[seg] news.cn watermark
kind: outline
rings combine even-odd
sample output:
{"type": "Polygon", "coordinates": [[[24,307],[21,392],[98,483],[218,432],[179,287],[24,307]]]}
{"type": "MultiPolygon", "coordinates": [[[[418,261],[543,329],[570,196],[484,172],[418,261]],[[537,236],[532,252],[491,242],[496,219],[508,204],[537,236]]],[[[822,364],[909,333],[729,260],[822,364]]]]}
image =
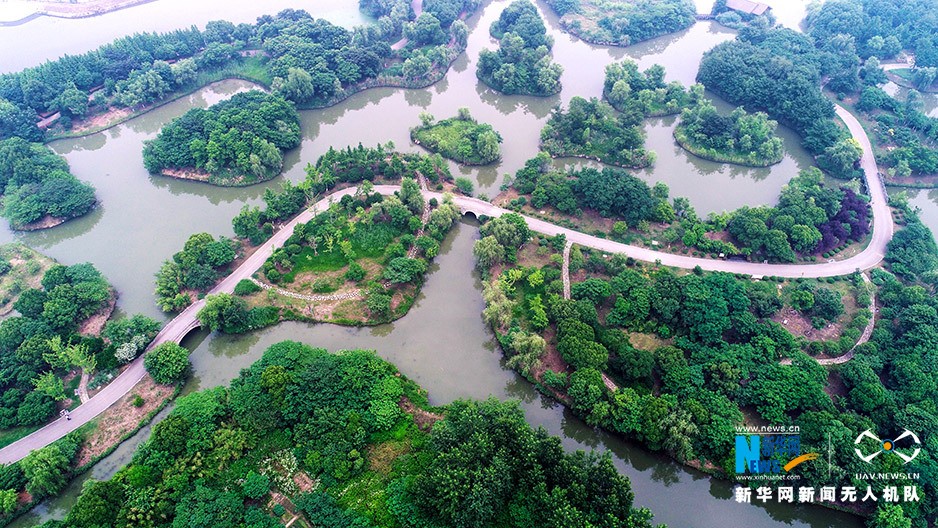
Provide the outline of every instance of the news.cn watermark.
{"type": "MultiPolygon", "coordinates": [[[[736,428],[735,443],[735,469],[737,481],[773,482],[798,480],[802,477],[793,471],[802,464],[821,459],[822,455],[816,452],[802,453],[799,426],[741,426],[736,428]]],[[[761,486],[754,488],[738,484],[734,490],[734,500],[739,503],[836,503],[885,503],[916,502],[920,500],[918,485],[903,484],[879,486],[875,492],[872,486],[861,487],[855,486],[761,486]]],[[[869,429],[856,436],[852,450],[858,459],[870,464],[880,455],[897,456],[905,465],[915,459],[921,451],[920,440],[914,432],[906,430],[894,438],[881,438],[869,429]]],[[[893,472],[855,473],[854,480],[884,481],[895,480],[919,480],[919,473],[893,472]]],[[[833,449],[828,439],[827,461],[829,477],[832,468],[831,457],[833,449]]]]}

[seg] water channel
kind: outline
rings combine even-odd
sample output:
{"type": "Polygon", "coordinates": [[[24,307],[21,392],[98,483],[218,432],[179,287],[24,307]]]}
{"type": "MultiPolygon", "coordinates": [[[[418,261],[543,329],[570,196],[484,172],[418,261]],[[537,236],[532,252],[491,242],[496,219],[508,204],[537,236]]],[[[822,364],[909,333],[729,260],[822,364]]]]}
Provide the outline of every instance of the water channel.
{"type": "MultiPolygon", "coordinates": [[[[440,118],[454,115],[458,107],[468,106],[475,118],[492,125],[504,135],[503,158],[496,166],[470,169],[453,165],[454,173],[475,179],[478,191],[494,197],[505,173],[512,173],[536,153],[539,132],[553,106],[566,103],[574,96],[601,96],[604,65],[630,56],[643,68],[658,62],[666,67],[669,79],[692,84],[702,52],[734,36],[734,32],[712,22],[698,23],[687,30],[627,48],[594,47],[560,31],[555,17],[539,4],[555,41],[554,58],[565,67],[563,93],[550,98],[508,97],[493,92],[475,79],[475,64],[480,48],[496,46],[486,29],[510,1],[492,1],[467,21],[471,30],[468,48],[441,82],[422,90],[377,89],[363,92],[332,108],[302,112],[304,139],[301,147],[287,154],[285,174],[268,183],[241,189],[227,189],[148,175],[141,164],[142,141],[154,137],[161,126],[192,107],[209,105],[251,86],[241,81],[222,81],[112,129],[88,137],[54,142],[52,148],[67,158],[76,176],[95,185],[101,205],[90,215],[45,232],[15,233],[0,228],[0,242],[20,241],[68,264],[87,261],[94,263],[120,291],[119,310],[164,318],[153,303],[153,272],[196,231],[231,236],[230,220],[244,204],[257,205],[265,188],[304,178],[303,168],[330,147],[393,141],[399,150],[420,151],[409,142],[407,127],[418,124],[418,114],[425,110],[440,118]],[[395,123],[394,127],[374,126],[378,123],[395,123]]],[[[478,235],[474,225],[465,221],[449,236],[413,311],[394,324],[364,329],[290,323],[240,337],[194,332],[183,344],[192,349],[194,372],[186,392],[226,383],[274,342],[290,338],[332,350],[344,348],[372,348],[429,391],[433,403],[446,403],[461,397],[519,399],[530,423],[561,437],[567,449],[594,448],[611,452],[619,469],[631,479],[637,504],[653,509],[657,521],[673,527],[782,526],[846,527],[862,525],[856,517],[820,508],[791,505],[746,506],[732,501],[730,484],[685,468],[627,441],[591,428],[555,403],[542,397],[523,379],[503,368],[500,350],[481,318],[480,285],[472,270],[471,244],[478,235]],[[459,343],[458,347],[441,347],[440,343],[459,343]]],[[[650,183],[665,181],[674,196],[688,196],[699,213],[774,202],[780,187],[811,161],[792,132],[780,128],[787,152],[783,162],[768,169],[749,169],[707,162],[687,154],[672,141],[675,117],[648,121],[648,147],[658,153],[657,166],[638,174],[650,183]]],[[[18,26],[0,28],[0,44],[34,41],[26,35],[57,34],[39,47],[0,61],[0,71],[15,70],[65,52],[80,52],[132,31],[165,30],[222,17],[239,23],[288,6],[286,2],[206,1],[179,10],[181,0],[161,0],[138,7],[83,20],[36,19],[18,26]]],[[[347,26],[364,21],[354,0],[290,3],[347,26]]],[[[77,480],[62,496],[41,506],[13,526],[29,526],[46,518],[63,516],[81,489],[77,480]]],[[[106,479],[128,460],[135,446],[149,434],[147,428],[97,465],[84,478],[106,479]]],[[[777,2],[797,5],[803,17],[804,2],[777,2]]]]}

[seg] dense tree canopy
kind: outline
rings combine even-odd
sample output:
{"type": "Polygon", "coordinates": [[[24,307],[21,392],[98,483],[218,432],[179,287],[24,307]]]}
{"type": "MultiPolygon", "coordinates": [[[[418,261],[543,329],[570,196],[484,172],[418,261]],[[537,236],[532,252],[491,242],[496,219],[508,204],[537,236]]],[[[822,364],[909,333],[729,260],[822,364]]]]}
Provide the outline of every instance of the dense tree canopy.
{"type": "Polygon", "coordinates": [[[588,41],[601,44],[627,46],[665,34],[681,30],[693,24],[696,11],[694,3],[687,0],[642,0],[635,2],[605,2],[597,0],[548,0],[547,4],[553,8],[561,18],[561,24],[572,33],[588,41]]]}
{"type": "MultiPolygon", "coordinates": [[[[262,357],[228,386],[205,390],[181,398],[170,415],[155,426],[150,440],[139,447],[132,462],[111,479],[88,486],[60,526],[71,528],[109,528],[131,524],[144,527],[183,526],[272,528],[281,525],[256,503],[274,500],[273,515],[283,515],[285,503],[315,525],[324,527],[423,526],[483,527],[511,518],[510,526],[613,526],[650,527],[650,512],[634,508],[629,481],[617,471],[608,455],[564,452],[559,440],[529,426],[515,403],[458,401],[443,409],[428,408],[419,388],[371,352],[356,350],[334,354],[289,341],[271,346],[262,357]],[[360,501],[342,492],[352,486],[363,485],[387,498],[377,503],[360,501]],[[437,423],[428,433],[398,403],[418,406],[437,423]],[[375,468],[375,448],[389,452],[388,471],[375,468]],[[295,482],[318,481],[316,488],[302,492],[295,482]]],[[[44,463],[34,455],[28,466],[31,487],[60,485],[39,473],[57,462],[44,463]]],[[[54,456],[67,460],[71,457],[57,451],[54,456]]]]}
{"type": "Polygon", "coordinates": [[[182,379],[189,367],[188,350],[173,342],[167,342],[157,346],[148,352],[144,358],[144,364],[147,371],[157,383],[166,384],[174,383],[182,379]]]}
{"type": "Polygon", "coordinates": [[[240,184],[268,179],[279,172],[283,163],[283,151],[296,147],[300,140],[299,117],[293,105],[281,98],[255,91],[238,94],[207,109],[193,109],[163,128],[155,139],[144,144],[144,165],[150,173],[158,173],[167,169],[196,169],[203,170],[214,176],[227,176],[240,184]]]}
{"type": "Polygon", "coordinates": [[[69,171],[69,167],[65,159],[54,154],[51,149],[37,143],[31,143],[19,137],[0,140],[0,192],[3,196],[2,214],[9,219],[12,227],[23,227],[47,217],[59,219],[68,219],[83,215],[92,209],[96,201],[93,187],[76,179],[69,171]]]}
{"type": "Polygon", "coordinates": [[[627,113],[636,111],[646,116],[664,115],[678,113],[686,106],[701,97],[703,89],[694,87],[688,92],[680,82],[676,81],[668,83],[664,83],[665,69],[657,63],[640,73],[636,63],[629,58],[619,63],[612,63],[606,66],[603,95],[615,109],[627,113]]]}
{"type": "Polygon", "coordinates": [[[761,112],[749,114],[739,106],[728,116],[721,116],[709,100],[701,99],[692,107],[684,110],[681,115],[681,121],[673,134],[680,144],[698,156],[717,161],[725,161],[750,165],[765,166],[780,162],[783,156],[782,140],[773,134],[777,123],[768,119],[767,115],[761,112]]]}
{"type": "Polygon", "coordinates": [[[546,28],[534,4],[527,0],[516,0],[506,8],[490,28],[491,34],[501,42],[497,52],[490,51],[486,48],[480,52],[477,75],[481,80],[493,88],[506,94],[551,95],[561,91],[560,77],[563,71],[561,66],[551,61],[549,53],[554,40],[546,34],[546,28]]]}
{"type": "Polygon", "coordinates": [[[607,163],[627,167],[639,168],[653,165],[657,154],[644,149],[643,113],[634,110],[618,113],[608,104],[595,98],[587,100],[575,95],[570,101],[567,111],[560,107],[555,108],[541,133],[541,147],[553,157],[576,156],[593,158],[607,163]]]}
{"type": "Polygon", "coordinates": [[[218,277],[218,272],[234,260],[237,243],[222,237],[218,240],[208,233],[192,234],[185,244],[183,250],[173,255],[173,259],[165,261],[156,275],[156,286],[157,304],[165,311],[178,311],[186,307],[192,301],[187,291],[206,291],[213,285],[218,277]]]}
{"type": "Polygon", "coordinates": [[[834,116],[832,104],[822,94],[820,88],[821,75],[820,66],[821,61],[811,39],[788,29],[761,30],[751,27],[740,33],[737,40],[720,44],[705,54],[696,79],[731,103],[765,111],[768,115],[782,123],[792,126],[803,137],[805,148],[816,154],[834,145],[845,133],[839,130],[830,119],[834,116]]]}
{"type": "Polygon", "coordinates": [[[42,375],[55,371],[55,375],[46,381],[54,381],[74,366],[66,359],[60,363],[56,349],[80,350],[81,364],[98,357],[104,358],[109,353],[112,364],[114,348],[104,350],[101,341],[74,335],[81,323],[107,305],[111,298],[111,289],[104,278],[90,263],[68,266],[54,265],[43,274],[40,288],[25,290],[13,306],[21,315],[6,317],[0,325],[0,428],[5,429],[18,425],[39,425],[57,410],[52,398],[62,396],[60,381],[58,393],[41,389],[50,385],[38,383],[42,375]]]}

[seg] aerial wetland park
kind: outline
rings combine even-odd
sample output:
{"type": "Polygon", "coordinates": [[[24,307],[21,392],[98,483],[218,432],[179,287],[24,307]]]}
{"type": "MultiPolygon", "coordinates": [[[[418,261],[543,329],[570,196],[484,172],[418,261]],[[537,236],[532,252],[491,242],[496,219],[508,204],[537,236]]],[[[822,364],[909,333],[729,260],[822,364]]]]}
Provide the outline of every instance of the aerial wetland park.
{"type": "Polygon", "coordinates": [[[255,2],[210,0],[2,0],[0,9],[0,526],[56,528],[252,528],[725,527],[929,528],[938,518],[938,0],[324,0],[255,2]]]}

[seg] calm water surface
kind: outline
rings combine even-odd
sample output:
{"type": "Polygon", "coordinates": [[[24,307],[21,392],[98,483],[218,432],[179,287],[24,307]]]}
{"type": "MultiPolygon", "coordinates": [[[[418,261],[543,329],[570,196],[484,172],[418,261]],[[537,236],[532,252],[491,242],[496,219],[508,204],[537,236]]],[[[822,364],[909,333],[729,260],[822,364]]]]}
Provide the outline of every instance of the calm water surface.
{"type": "MultiPolygon", "coordinates": [[[[420,152],[409,140],[408,127],[417,125],[422,110],[444,119],[466,105],[478,120],[491,124],[504,136],[503,159],[494,166],[469,169],[452,164],[453,173],[475,179],[478,191],[494,197],[506,173],[512,173],[536,154],[539,132],[554,105],[567,103],[573,96],[600,97],[605,65],[629,57],[645,68],[657,62],[667,67],[668,79],[692,84],[702,52],[735,36],[733,32],[715,23],[698,23],[687,30],[628,48],[594,47],[559,31],[555,17],[538,4],[555,39],[554,58],[565,67],[563,93],[547,98],[501,96],[475,79],[475,62],[482,47],[496,47],[486,30],[509,1],[491,2],[467,21],[472,31],[468,48],[441,82],[422,90],[375,89],[358,94],[332,108],[301,113],[304,137],[301,147],[286,155],[284,175],[268,183],[241,189],[227,189],[148,175],[141,165],[142,142],[155,136],[161,126],[193,107],[204,107],[252,86],[242,81],[222,81],[127,123],[90,137],[54,142],[51,147],[67,158],[75,175],[95,185],[101,206],[88,216],[42,233],[15,233],[0,228],[0,242],[21,241],[66,263],[92,261],[120,291],[119,310],[162,317],[153,303],[153,273],[196,231],[232,236],[230,220],[244,204],[257,205],[265,188],[276,188],[284,180],[301,181],[305,165],[333,146],[394,142],[399,150],[420,152]]],[[[195,332],[183,343],[193,350],[194,375],[186,387],[187,392],[226,383],[276,341],[292,339],[333,350],[345,348],[372,348],[428,390],[434,403],[447,403],[459,397],[520,399],[529,422],[560,436],[568,449],[594,448],[611,452],[620,470],[631,478],[637,504],[654,510],[657,520],[673,527],[800,526],[828,527],[861,526],[855,517],[814,507],[740,505],[731,500],[731,484],[706,477],[613,436],[592,429],[553,402],[540,397],[526,380],[503,368],[501,353],[480,315],[483,307],[478,279],[472,271],[471,245],[478,235],[473,223],[463,223],[449,236],[411,313],[394,324],[362,329],[292,323],[237,337],[195,332]]],[[[0,58],[0,70],[11,71],[68,52],[80,52],[132,31],[173,29],[220,18],[241,22],[289,6],[285,3],[205,2],[182,4],[180,0],[161,0],[135,8],[84,20],[37,19],[19,26],[0,28],[0,44],[39,41],[32,55],[0,58]],[[56,39],[36,38],[53,33],[56,39]]],[[[768,169],[750,169],[707,162],[687,154],[672,141],[675,117],[647,121],[648,147],[658,153],[658,166],[637,174],[650,183],[665,181],[675,196],[687,196],[700,213],[775,202],[780,187],[811,162],[790,130],[779,129],[787,150],[784,161],[768,169]]],[[[348,26],[364,21],[354,1],[329,0],[288,5],[348,26]]],[[[63,516],[81,488],[78,480],[61,497],[46,503],[14,526],[28,526],[45,518],[63,516]]],[[[90,478],[105,479],[128,461],[134,447],[149,434],[147,428],[91,470],[90,478]]],[[[557,160],[559,165],[574,166],[571,160],[557,160]]]]}

